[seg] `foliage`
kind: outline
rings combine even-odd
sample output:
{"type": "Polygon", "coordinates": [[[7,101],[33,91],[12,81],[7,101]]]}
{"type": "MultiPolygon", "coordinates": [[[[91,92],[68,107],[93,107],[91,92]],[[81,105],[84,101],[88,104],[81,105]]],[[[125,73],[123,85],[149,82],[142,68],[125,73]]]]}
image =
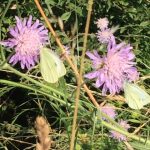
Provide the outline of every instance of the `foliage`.
{"type": "MultiPolygon", "coordinates": [[[[39,64],[30,70],[21,70],[19,64],[10,69],[6,69],[2,67],[6,60],[11,56],[12,49],[1,47],[0,50],[0,149],[22,149],[26,150],[35,148],[36,138],[36,133],[34,127],[35,116],[42,115],[46,117],[53,130],[50,134],[53,140],[52,145],[52,149],[67,150],[69,147],[74,109],[75,105],[74,104],[77,88],[75,76],[69,65],[65,62],[67,73],[64,78],[60,79],[57,84],[52,84],[44,82],[39,73],[39,64]]],[[[150,24],[149,20],[150,8],[149,10],[150,0],[135,0],[131,1],[127,0],[95,0],[93,5],[92,16],[91,18],[87,44],[87,49],[91,50],[98,49],[103,55],[106,51],[97,40],[96,36],[97,28],[95,22],[100,18],[107,17],[110,22],[110,26],[114,26],[119,25],[119,29],[115,33],[118,42],[125,41],[133,46],[136,57],[138,70],[140,71],[140,77],[139,84],[146,89],[147,92],[150,93],[150,53],[149,46],[150,24]]],[[[47,15],[63,45],[71,47],[71,58],[75,65],[79,68],[80,64],[81,55],[83,48],[84,35],[88,8],[88,4],[86,0],[43,0],[41,3],[46,15],[47,15]]],[[[109,127],[102,124],[102,119],[96,115],[97,111],[95,107],[89,99],[87,93],[81,88],[78,115],[78,122],[75,145],[76,145],[75,150],[103,150],[107,149],[116,150],[122,150],[129,147],[123,142],[119,142],[110,137],[109,132],[109,127]]],[[[101,97],[101,90],[94,87],[90,81],[85,80],[96,99],[98,103],[107,102],[114,106],[118,114],[115,121],[122,119],[127,120],[132,128],[128,131],[131,133],[138,129],[138,136],[149,140],[150,125],[149,112],[149,105],[140,110],[133,110],[128,107],[127,104],[117,99],[110,100],[109,97],[101,97]]],[[[15,15],[24,18],[30,15],[34,16],[34,20],[39,19],[46,25],[37,8],[33,0],[4,0],[0,2],[0,41],[7,39],[9,27],[15,25],[15,15]]],[[[145,146],[142,142],[137,142],[134,138],[130,137],[128,144],[137,150],[148,149],[149,146],[145,146]]],[[[49,33],[51,48],[60,54],[60,48],[56,44],[55,38],[49,33]]],[[[91,65],[88,59],[85,57],[85,65],[83,73],[91,71],[91,65]]]]}

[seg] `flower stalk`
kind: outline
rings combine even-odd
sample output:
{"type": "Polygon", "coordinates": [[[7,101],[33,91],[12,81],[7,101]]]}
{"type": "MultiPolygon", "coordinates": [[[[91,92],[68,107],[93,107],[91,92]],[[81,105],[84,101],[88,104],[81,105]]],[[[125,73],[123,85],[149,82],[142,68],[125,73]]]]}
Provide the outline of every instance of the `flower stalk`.
{"type": "Polygon", "coordinates": [[[51,91],[52,92],[53,92],[64,97],[64,94],[57,90],[47,85],[41,83],[31,78],[25,74],[22,73],[18,71],[9,65],[10,64],[5,64],[5,69],[7,69],[11,71],[15,74],[24,78],[25,79],[26,79],[31,82],[41,87],[51,91]]]}
{"type": "MultiPolygon", "coordinates": [[[[40,5],[38,0],[34,0],[36,4],[38,9],[39,9],[39,11],[44,19],[50,31],[54,37],[58,45],[61,49],[62,53],[66,54],[65,53],[65,50],[63,45],[57,35],[48,19],[45,14],[41,6],[40,5]]],[[[140,139],[142,143],[143,141],[145,144],[145,139],[140,138],[139,137],[134,135],[135,136],[131,136],[131,134],[130,134],[126,131],[124,131],[118,128],[111,126],[113,125],[104,121],[102,121],[102,124],[111,129],[115,129],[114,130],[119,132],[128,136],[129,134],[130,136],[130,137],[136,140],[139,140],[140,139]]],[[[82,78],[81,81],[82,85],[83,84],[84,89],[93,103],[96,108],[99,109],[100,109],[100,107],[93,95],[92,93],[84,82],[82,78]]],[[[72,62],[68,55],[65,55],[67,61],[71,67],[74,72],[77,79],[79,79],[79,75],[78,71],[72,62]]],[[[103,117],[110,118],[107,115],[103,117]]],[[[150,143],[149,139],[148,141],[147,139],[147,143],[150,143]]],[[[117,124],[116,122],[115,124],[117,124]]]]}
{"type": "Polygon", "coordinates": [[[74,149],[75,133],[76,135],[77,122],[78,106],[79,101],[80,97],[80,91],[82,83],[82,76],[84,65],[84,60],[87,44],[87,40],[89,29],[90,22],[92,9],[93,1],[94,0],[89,0],[88,3],[88,12],[86,24],[85,31],[83,46],[82,54],[81,59],[80,68],[79,77],[77,79],[77,88],[75,102],[75,106],[73,119],[72,130],[71,137],[70,146],[70,150],[73,150],[74,149]]]}
{"type": "MultiPolygon", "coordinates": [[[[10,6],[13,1],[14,0],[9,0],[9,1],[1,17],[0,22],[0,42],[1,40],[1,32],[2,26],[2,22],[10,6]]],[[[5,55],[3,50],[2,48],[0,53],[1,53],[2,62],[3,61],[5,61],[5,55]]],[[[1,45],[0,47],[1,48],[1,45]]]]}

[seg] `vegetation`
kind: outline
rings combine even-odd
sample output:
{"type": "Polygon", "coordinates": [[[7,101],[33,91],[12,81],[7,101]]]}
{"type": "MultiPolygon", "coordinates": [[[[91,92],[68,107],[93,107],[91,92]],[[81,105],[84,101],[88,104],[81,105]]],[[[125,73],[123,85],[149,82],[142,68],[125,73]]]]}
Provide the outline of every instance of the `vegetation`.
{"type": "Polygon", "coordinates": [[[149,135],[150,129],[150,113],[149,104],[145,105],[143,109],[133,109],[129,107],[124,96],[123,89],[119,94],[113,95],[109,95],[109,91],[104,97],[102,94],[102,88],[95,87],[95,80],[89,80],[83,76],[93,70],[91,61],[85,54],[85,50],[93,51],[97,49],[100,55],[104,55],[108,52],[106,45],[99,42],[97,36],[98,29],[96,23],[99,18],[108,18],[109,22],[109,27],[116,27],[117,30],[113,33],[118,44],[124,41],[131,44],[133,48],[133,52],[136,57],[136,66],[140,75],[137,84],[150,94],[150,49],[149,44],[150,36],[149,8],[150,4],[150,0],[94,0],[44,0],[39,2],[53,29],[51,29],[39,9],[38,0],[4,0],[0,2],[0,77],[0,149],[9,150],[21,150],[38,149],[37,143],[43,143],[38,132],[37,123],[38,116],[43,116],[47,121],[41,121],[46,129],[46,137],[49,131],[49,137],[44,138],[43,144],[48,138],[48,145],[54,150],[105,150],[109,149],[114,150],[121,150],[125,149],[134,150],[150,150],[150,139],[149,135]],[[57,53],[63,61],[67,72],[65,76],[60,78],[55,84],[46,82],[41,75],[39,61],[30,69],[25,68],[21,69],[20,64],[12,65],[9,61],[14,54],[14,48],[2,46],[2,42],[10,37],[9,30],[16,25],[15,15],[21,18],[28,18],[31,14],[34,22],[38,19],[49,31],[49,47],[57,53]],[[106,104],[113,106],[116,115],[114,119],[101,109],[106,104]],[[111,136],[111,131],[114,131],[124,136],[126,140],[118,140],[111,136]],[[128,132],[126,127],[119,124],[119,120],[125,120],[130,126],[128,132]],[[68,56],[65,52],[64,46],[68,46],[71,52],[68,56]],[[49,122],[49,130],[47,126],[49,122]]]}

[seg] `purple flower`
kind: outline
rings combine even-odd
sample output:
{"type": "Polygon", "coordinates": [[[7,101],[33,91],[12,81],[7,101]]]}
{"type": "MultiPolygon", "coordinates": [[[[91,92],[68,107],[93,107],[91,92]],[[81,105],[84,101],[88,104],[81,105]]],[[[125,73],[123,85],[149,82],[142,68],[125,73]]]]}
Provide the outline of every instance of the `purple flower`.
{"type": "Polygon", "coordinates": [[[68,46],[64,46],[65,52],[66,50],[66,55],[70,55],[71,53],[70,47],[68,46]]]}
{"type": "Polygon", "coordinates": [[[71,53],[70,47],[68,46],[64,46],[65,52],[66,53],[61,54],[60,58],[63,60],[67,59],[65,57],[65,55],[68,55],[68,57],[71,53]]]}
{"type": "Polygon", "coordinates": [[[106,44],[110,42],[115,39],[115,38],[111,29],[109,28],[108,27],[109,22],[107,18],[101,18],[95,23],[97,23],[97,27],[99,28],[98,32],[96,34],[99,42],[101,43],[105,43],[106,44]]]}
{"type": "Polygon", "coordinates": [[[131,125],[127,124],[127,121],[121,120],[120,119],[119,124],[125,129],[127,130],[131,127],[129,126],[131,125]]]}
{"type": "Polygon", "coordinates": [[[7,40],[0,42],[0,44],[1,44],[10,48],[14,48],[15,50],[15,54],[11,57],[12,58],[8,61],[14,65],[18,62],[20,62],[21,66],[22,70],[23,69],[26,67],[29,69],[31,67],[35,65],[35,64],[38,60],[39,52],[40,48],[48,42],[48,30],[38,21],[40,20],[36,20],[35,23],[32,23],[32,16],[30,16],[28,20],[25,17],[23,20],[19,19],[17,16],[15,17],[17,22],[15,27],[11,28],[10,29],[10,33],[12,37],[7,40]]]}
{"type": "Polygon", "coordinates": [[[96,23],[98,28],[99,28],[98,32],[96,34],[99,42],[102,43],[106,44],[109,43],[113,42],[115,40],[115,36],[113,34],[117,29],[118,27],[117,26],[112,28],[108,28],[108,26],[109,22],[107,18],[100,18],[96,23]]]}
{"type": "Polygon", "coordinates": [[[96,83],[95,86],[98,87],[102,87],[102,95],[106,95],[107,92],[111,93],[113,95],[120,92],[123,88],[123,82],[126,80],[130,81],[134,81],[138,79],[139,75],[135,66],[136,63],[134,61],[135,56],[133,52],[131,51],[132,47],[130,45],[126,45],[125,43],[116,44],[115,41],[109,43],[107,48],[108,48],[107,54],[104,56],[100,56],[97,51],[95,51],[92,53],[88,51],[86,54],[91,60],[92,60],[93,64],[94,71],[91,72],[85,75],[86,78],[91,79],[96,79],[96,83]]]}
{"type": "Polygon", "coordinates": [[[98,30],[97,37],[99,42],[101,43],[105,43],[106,44],[110,42],[111,42],[111,40],[115,38],[111,30],[112,29],[107,29],[102,31],[98,30]]]}
{"type": "Polygon", "coordinates": [[[108,28],[108,26],[109,22],[107,18],[102,18],[98,19],[96,23],[98,28],[101,30],[104,30],[108,28]]]}
{"type": "MultiPolygon", "coordinates": [[[[106,114],[108,116],[113,119],[115,118],[117,114],[116,113],[114,107],[108,104],[107,104],[101,108],[102,112],[106,114]]],[[[106,120],[108,119],[104,118],[102,119],[106,120]]]]}
{"type": "MultiPolygon", "coordinates": [[[[112,131],[114,130],[110,131],[111,136],[110,134],[110,136],[114,138],[115,140],[116,138],[119,142],[122,141],[126,141],[127,139],[128,138],[124,135],[116,131],[112,131]]],[[[119,123],[122,128],[123,128],[127,131],[130,127],[130,125],[126,123],[128,122],[126,121],[120,120],[119,123]]]]}

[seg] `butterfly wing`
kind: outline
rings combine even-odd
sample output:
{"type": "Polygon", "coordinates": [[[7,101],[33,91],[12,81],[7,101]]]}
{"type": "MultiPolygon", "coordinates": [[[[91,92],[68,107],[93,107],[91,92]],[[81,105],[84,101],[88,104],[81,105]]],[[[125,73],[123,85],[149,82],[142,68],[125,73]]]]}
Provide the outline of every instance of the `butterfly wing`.
{"type": "Polygon", "coordinates": [[[128,88],[127,86],[124,91],[125,95],[126,102],[127,102],[130,108],[135,109],[140,109],[144,106],[143,105],[139,99],[138,95],[134,92],[133,91],[132,87],[133,88],[132,86],[131,88],[129,84],[128,88]]]}
{"type": "Polygon", "coordinates": [[[57,74],[59,78],[65,75],[66,74],[66,70],[64,65],[60,58],[52,51],[51,50],[51,54],[54,60],[55,60],[56,66],[57,74]]]}
{"type": "Polygon", "coordinates": [[[144,90],[137,85],[135,85],[138,92],[138,94],[143,105],[148,105],[146,104],[150,103],[150,95],[144,91],[144,90]]]}
{"type": "Polygon", "coordinates": [[[143,108],[143,106],[149,103],[150,103],[150,96],[142,89],[138,86],[138,85],[126,82],[124,84],[124,88],[125,98],[130,108],[135,109],[139,109],[143,108]]]}
{"type": "Polygon", "coordinates": [[[40,68],[42,76],[44,79],[46,81],[50,83],[54,83],[57,82],[59,77],[57,73],[57,66],[55,62],[55,58],[54,60],[53,55],[52,56],[50,50],[51,52],[51,50],[47,48],[42,48],[40,51],[40,68]]]}

